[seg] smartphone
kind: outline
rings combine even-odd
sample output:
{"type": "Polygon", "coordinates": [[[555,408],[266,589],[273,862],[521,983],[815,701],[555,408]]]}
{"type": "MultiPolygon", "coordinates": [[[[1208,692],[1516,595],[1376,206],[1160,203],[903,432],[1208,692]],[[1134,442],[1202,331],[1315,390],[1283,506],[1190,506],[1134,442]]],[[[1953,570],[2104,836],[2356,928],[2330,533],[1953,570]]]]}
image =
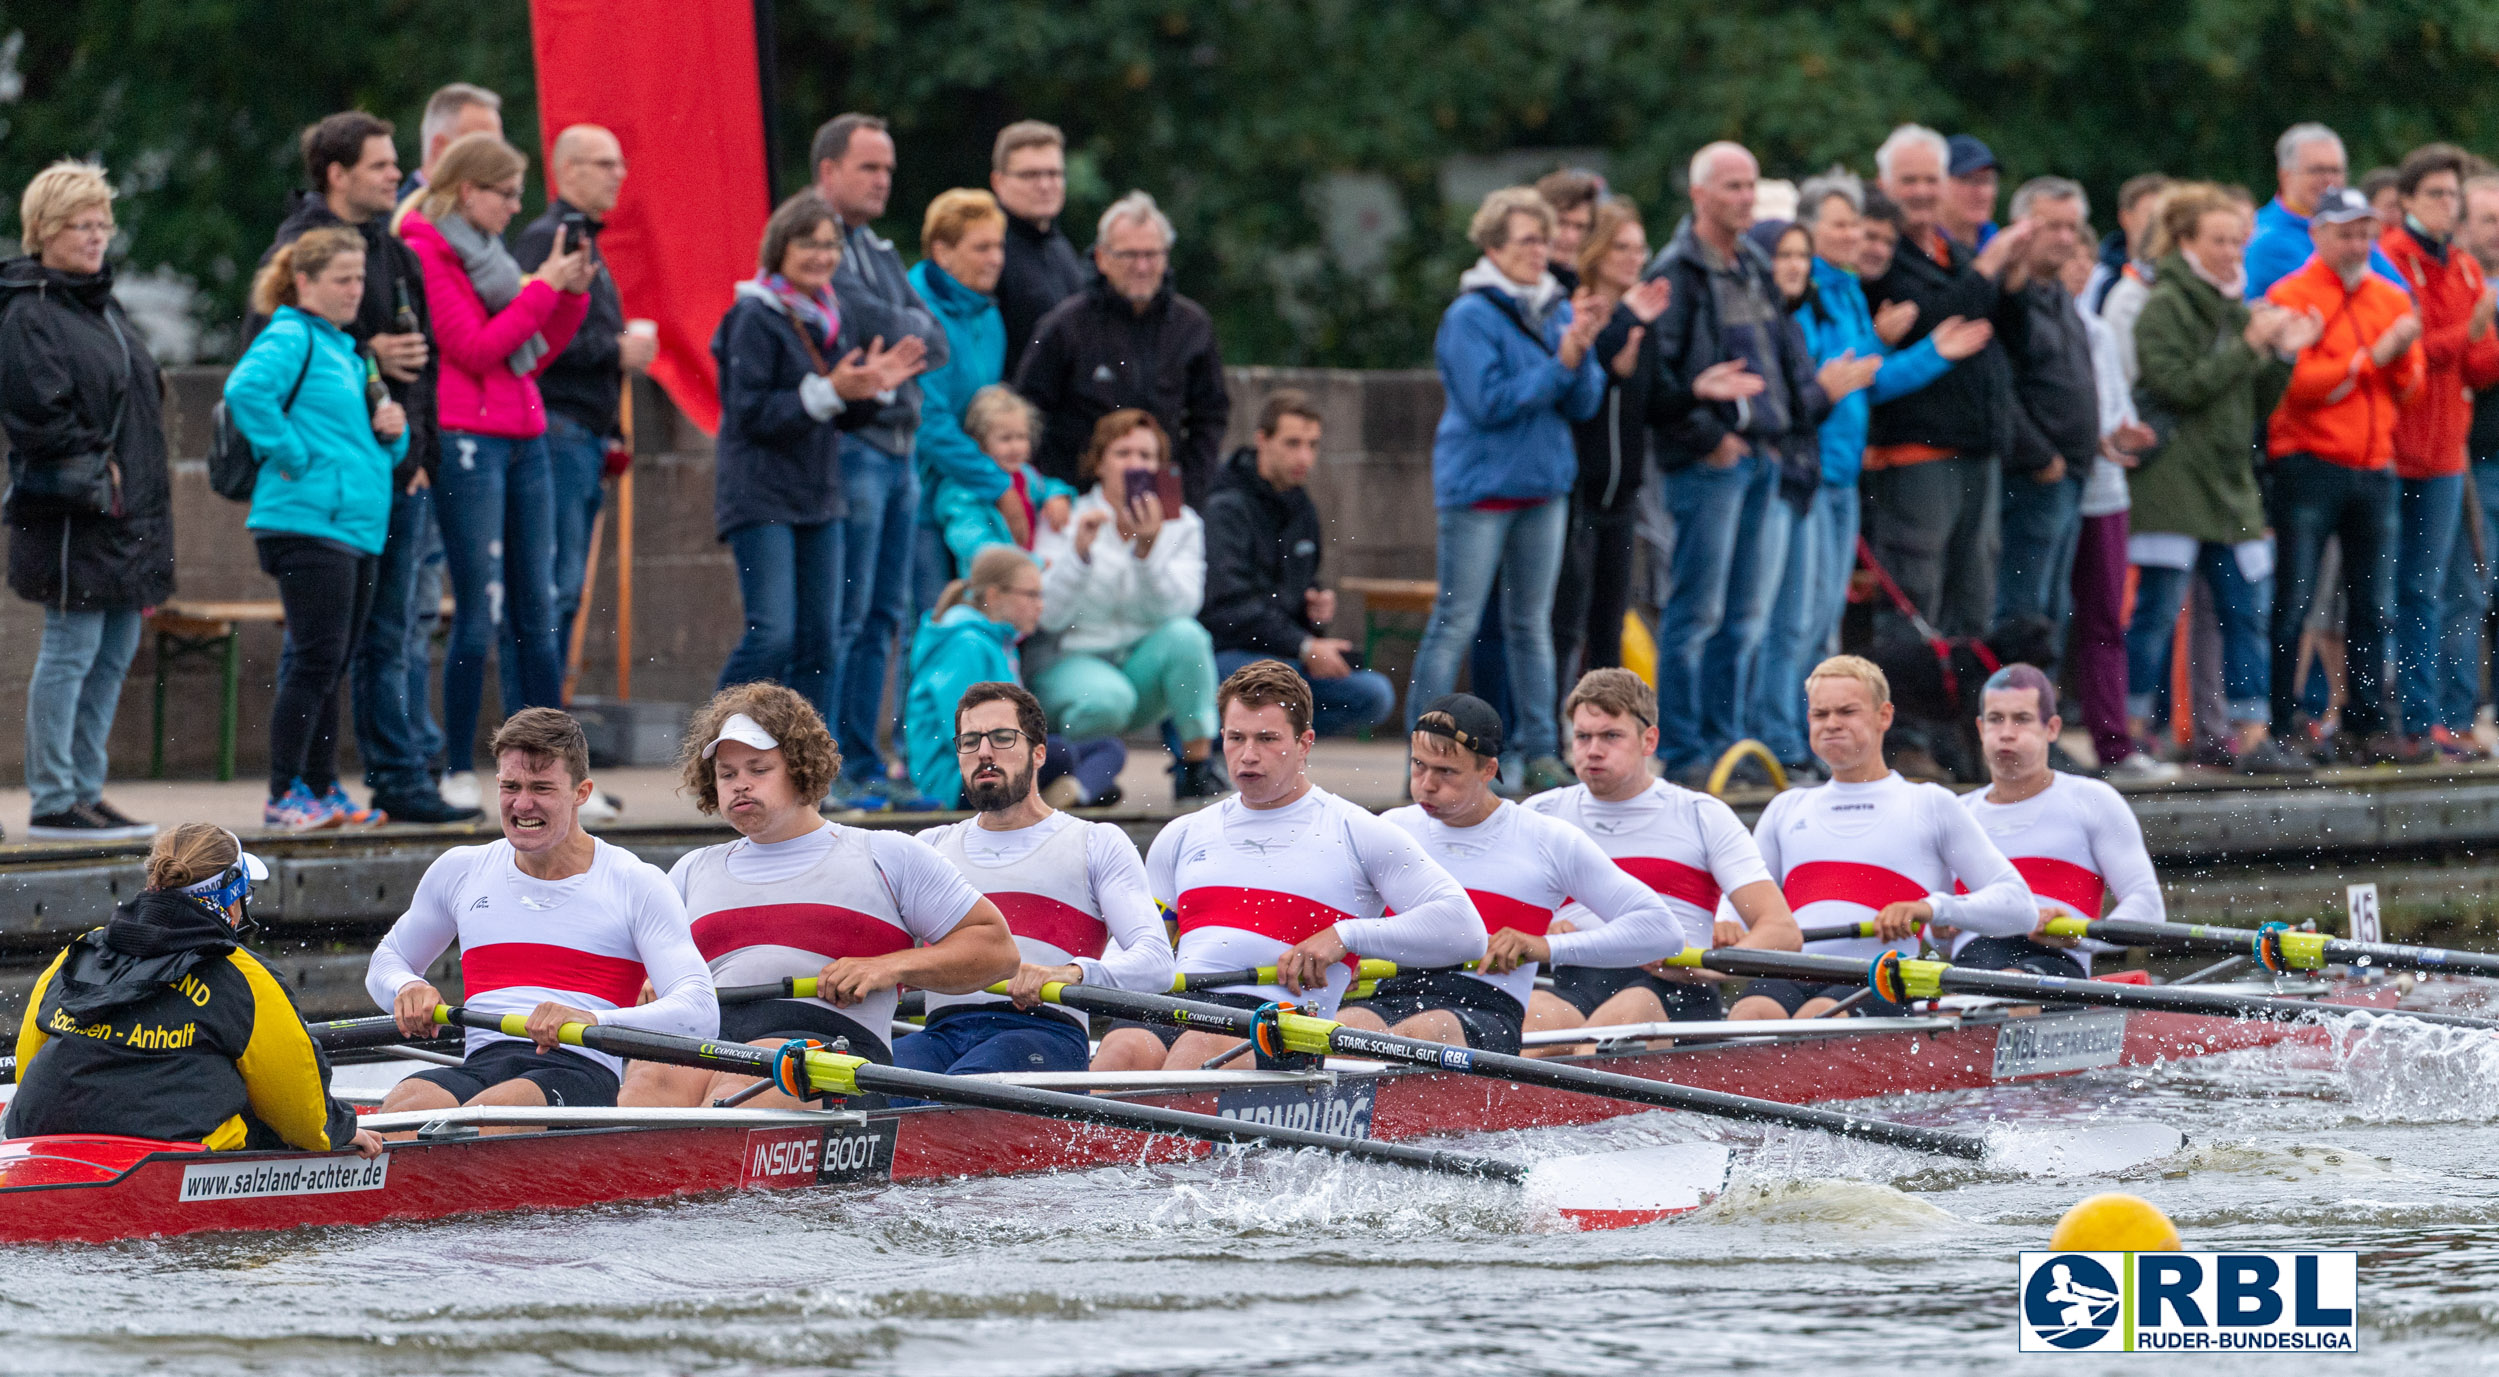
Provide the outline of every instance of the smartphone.
{"type": "Polygon", "coordinates": [[[596,232],[588,215],[576,210],[568,210],[559,214],[558,225],[562,228],[567,249],[575,248],[595,238],[596,232]]]}
{"type": "Polygon", "coordinates": [[[1139,470],[1123,470],[1122,504],[1129,506],[1150,492],[1158,497],[1163,513],[1167,518],[1176,515],[1183,505],[1183,486],[1180,475],[1167,467],[1150,473],[1139,470]]]}

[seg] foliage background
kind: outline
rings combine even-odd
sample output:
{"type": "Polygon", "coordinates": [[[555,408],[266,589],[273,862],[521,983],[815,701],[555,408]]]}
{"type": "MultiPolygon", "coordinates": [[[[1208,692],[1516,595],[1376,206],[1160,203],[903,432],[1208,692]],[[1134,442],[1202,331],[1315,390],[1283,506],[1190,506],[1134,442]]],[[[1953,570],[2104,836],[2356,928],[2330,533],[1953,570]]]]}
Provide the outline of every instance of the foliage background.
{"type": "MultiPolygon", "coordinates": [[[[888,233],[911,249],[921,206],[945,186],[984,185],[990,136],[1012,118],[1046,117],[1072,138],[1072,235],[1082,246],[1098,208],[1130,185],[1154,190],[1179,224],[1179,286],[1213,308],[1231,361],[1405,367],[1428,361],[1431,332],[1465,262],[1464,209],[1442,203],[1443,160],[1518,148],[1604,148],[1616,187],[1640,201],[1659,242],[1680,215],[1679,166],[1708,138],[1745,140],[1773,175],[1797,175],[1838,160],[1870,172],[1870,151],[1891,124],[1910,118],[1989,139],[2014,180],[2049,170],[2081,178],[2103,203],[2123,177],[2152,168],[2220,177],[2270,192],[2270,140],[2293,119],[2325,119],[2345,134],[2356,171],[2438,136],[2499,155],[2499,5],[2486,0],[1601,0],[980,0],[776,0],[776,167],[783,191],[803,183],[806,134],[839,109],[869,108],[894,120],[903,161],[888,233]],[[1408,231],[1377,268],[1355,275],[1327,256],[1316,178],[1344,170],[1385,176],[1401,200],[1408,231]]],[[[441,81],[468,78],[504,93],[509,136],[537,148],[524,0],[0,0],[0,183],[13,189],[54,156],[101,155],[124,188],[125,271],[179,275],[200,290],[191,307],[213,355],[296,176],[295,131],[326,112],[356,105],[397,121],[410,165],[420,102],[441,81]]],[[[619,4],[626,22],[666,23],[665,0],[619,4]]]]}

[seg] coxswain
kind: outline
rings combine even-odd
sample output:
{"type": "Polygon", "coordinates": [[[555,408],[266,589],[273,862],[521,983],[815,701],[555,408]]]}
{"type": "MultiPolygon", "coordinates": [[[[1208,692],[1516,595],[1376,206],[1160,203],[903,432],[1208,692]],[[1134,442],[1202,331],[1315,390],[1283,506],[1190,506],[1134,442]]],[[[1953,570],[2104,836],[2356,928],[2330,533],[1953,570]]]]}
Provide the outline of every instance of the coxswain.
{"type": "Polygon", "coordinates": [[[658,869],[582,830],[577,813],[594,795],[584,734],[573,717],[552,708],[529,708],[508,718],[491,741],[502,841],[447,850],[428,867],[407,910],[376,949],[367,971],[367,990],[411,1038],[429,1032],[442,996],[423,974],[457,941],[466,1008],[497,1015],[526,1015],[526,1039],[470,1027],[463,1064],[420,1071],[394,1086],[384,1111],[445,1109],[456,1106],[615,1106],[622,1064],[618,1057],[558,1042],[563,1023],[606,1024],[703,1039],[716,1035],[718,1010],[708,970],[695,948],[679,896],[658,869]]]}
{"type": "Polygon", "coordinates": [[[2045,932],[2048,921],[2067,917],[2098,921],[2111,894],[2117,902],[2109,917],[2127,922],[2166,922],[2164,898],[2137,819],[2117,790],[2102,781],[2050,769],[2049,748],[2063,730],[2052,683],[2040,668],[2018,662],[1999,669],[1984,685],[1978,726],[1992,781],[1990,789],[1964,794],[1960,801],[2026,880],[2038,905],[2039,929],[2016,937],[1949,933],[1951,960],[1961,964],[2070,977],[2087,976],[2094,952],[2118,950],[2115,945],[2045,932]]]}
{"type": "MultiPolygon", "coordinates": [[[[1756,824],[1755,843],[1802,928],[1873,920],[1878,936],[1810,941],[1804,949],[1813,954],[1873,958],[1889,947],[1914,956],[1919,928],[1936,923],[1982,935],[2019,937],[2039,922],[2029,886],[1948,789],[1905,780],[1884,760],[1883,739],[1894,719],[1887,680],[1879,666],[1861,657],[1839,654],[1818,664],[1806,680],[1810,748],[1832,773],[1828,783],[1775,795],[1756,824]]],[[[1817,986],[1789,980],[1755,980],[1744,998],[1773,1001],[1785,1017],[1814,1017],[1866,987],[1862,984],[1817,986]]],[[[1905,1011],[1876,995],[1859,1006],[1869,1013],[1897,1014],[1905,1011]]]]}
{"type": "Polygon", "coordinates": [[[1135,843],[1115,824],[1085,821],[1051,808],[1035,787],[1047,744],[1042,706],[1028,690],[1006,681],[971,684],[958,701],[952,747],[962,768],[964,797],[976,817],[923,831],[918,836],[998,907],[1022,958],[1005,997],[983,992],[927,995],[925,1031],[903,1037],[893,1047],[896,1065],[939,1072],[1085,1071],[1092,1053],[1085,1014],[1039,1000],[1044,983],[1085,984],[1156,994],[1169,993],[1175,967],[1172,947],[1135,843]]]}
{"type": "MultiPolygon", "coordinates": [[[[1577,785],[1536,795],[1521,806],[1577,827],[1620,867],[1655,891],[1680,921],[1682,940],[1690,945],[1797,951],[1802,939],[1785,898],[1770,877],[1751,834],[1724,800],[1652,777],[1658,734],[1655,690],[1628,669],[1603,668],[1586,673],[1566,700],[1564,713],[1577,785]]],[[[1550,990],[1537,990],[1530,1001],[1529,1031],[1726,1018],[1715,973],[1662,967],[1592,965],[1557,959],[1550,990]]],[[[1579,902],[1563,906],[1550,930],[1553,934],[1588,933],[1605,921],[1579,902]]],[[[1734,1018],[1780,1018],[1785,1012],[1768,1000],[1738,1001],[1734,1018]]]]}
{"type": "MultiPolygon", "coordinates": [[[[682,787],[703,813],[724,816],[741,838],[687,853],[667,876],[690,919],[693,942],[720,987],[766,985],[794,978],[816,978],[817,997],[763,999],[719,1008],[720,1038],[776,1047],[800,1039],[881,1063],[892,1063],[891,1033],[901,986],[960,995],[1012,977],[1018,965],[1015,945],[1000,911],[929,847],[904,832],[846,827],[826,821],[817,808],[838,777],[841,757],[831,732],[806,697],[781,685],[758,681],[723,689],[696,713],[687,733],[682,787]]],[[[622,1103],[635,1106],[701,1106],[751,1088],[753,1079],[723,1072],[636,1062],[622,1103]]],[[[744,1102],[755,1107],[797,1107],[797,1102],[771,1088],[744,1102]]]]}
{"type": "Polygon", "coordinates": [[[1499,773],[1503,733],[1500,716],[1488,703],[1468,694],[1450,694],[1433,702],[1418,716],[1410,741],[1410,790],[1414,802],[1386,813],[1384,819],[1406,831],[1463,886],[1489,937],[1479,969],[1405,972],[1380,983],[1374,996],[1344,1006],[1338,1018],[1354,1026],[1378,1025],[1405,1036],[1517,1055],[1539,964],[1559,960],[1585,965],[1634,968],[1680,951],[1685,944],[1684,927],[1657,893],[1615,864],[1585,833],[1559,820],[1502,800],[1491,788],[1499,773]],[[1547,932],[1566,903],[1583,906],[1594,916],[1586,931],[1547,932]]]}
{"type": "Polygon", "coordinates": [[[118,908],[110,922],[75,939],[38,978],[16,1043],[18,1088],[4,1121],[7,1137],[93,1133],[202,1144],[211,1151],[296,1149],[318,1153],[349,1148],[369,1158],[384,1146],[379,1136],[358,1129],[355,1109],[329,1094],[329,1067],[282,984],[235,938],[248,917],[247,895],[269,870],[224,828],[189,822],[158,835],[145,864],[145,889],[118,908]]]}
{"type": "MultiPolygon", "coordinates": [[[[1248,1008],[1290,1002],[1319,1017],[1335,1014],[1359,958],[1384,959],[1415,969],[1456,966],[1484,954],[1486,931],[1462,888],[1408,832],[1310,783],[1306,769],[1313,744],[1311,688],[1291,664],[1263,659],[1241,667],[1217,689],[1221,744],[1237,794],[1167,825],[1148,851],[1147,870],[1156,898],[1178,914],[1177,958],[1183,973],[1206,973],[1275,966],[1277,981],[1191,993],[1191,998],[1248,1008]]],[[[1223,1035],[1190,1031],[1171,1041],[1166,1069],[1194,1069],[1236,1043],[1223,1035]]]]}

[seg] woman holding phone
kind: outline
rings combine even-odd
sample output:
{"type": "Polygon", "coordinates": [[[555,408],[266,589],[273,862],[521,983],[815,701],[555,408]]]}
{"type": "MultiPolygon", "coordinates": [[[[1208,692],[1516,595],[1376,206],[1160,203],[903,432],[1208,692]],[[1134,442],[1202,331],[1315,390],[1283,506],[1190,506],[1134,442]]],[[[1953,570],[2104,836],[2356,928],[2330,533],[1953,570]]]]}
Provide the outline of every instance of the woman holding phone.
{"type": "Polygon", "coordinates": [[[1132,408],[1111,412],[1097,423],[1079,466],[1079,480],[1089,485],[1063,531],[1042,523],[1034,553],[1044,562],[1042,629],[1059,634],[1060,656],[1035,674],[1031,685],[1059,734],[1079,743],[1148,728],[1168,717],[1183,755],[1175,773],[1175,800],[1218,797],[1229,789],[1211,752],[1217,679],[1211,638],[1196,618],[1203,601],[1206,566],[1203,523],[1179,498],[1169,437],[1150,413],[1132,408]]]}

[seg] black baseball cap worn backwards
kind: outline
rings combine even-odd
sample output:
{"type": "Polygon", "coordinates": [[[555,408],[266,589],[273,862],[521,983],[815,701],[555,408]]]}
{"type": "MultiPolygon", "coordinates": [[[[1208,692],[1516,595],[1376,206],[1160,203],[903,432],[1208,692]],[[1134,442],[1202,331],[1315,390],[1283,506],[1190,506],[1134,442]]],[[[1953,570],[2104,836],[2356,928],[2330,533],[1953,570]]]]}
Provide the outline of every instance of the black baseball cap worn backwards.
{"type": "Polygon", "coordinates": [[[1503,747],[1503,726],[1498,713],[1485,701],[1472,695],[1460,693],[1443,696],[1431,703],[1417,721],[1416,731],[1450,739],[1481,758],[1498,758],[1503,747]]]}

